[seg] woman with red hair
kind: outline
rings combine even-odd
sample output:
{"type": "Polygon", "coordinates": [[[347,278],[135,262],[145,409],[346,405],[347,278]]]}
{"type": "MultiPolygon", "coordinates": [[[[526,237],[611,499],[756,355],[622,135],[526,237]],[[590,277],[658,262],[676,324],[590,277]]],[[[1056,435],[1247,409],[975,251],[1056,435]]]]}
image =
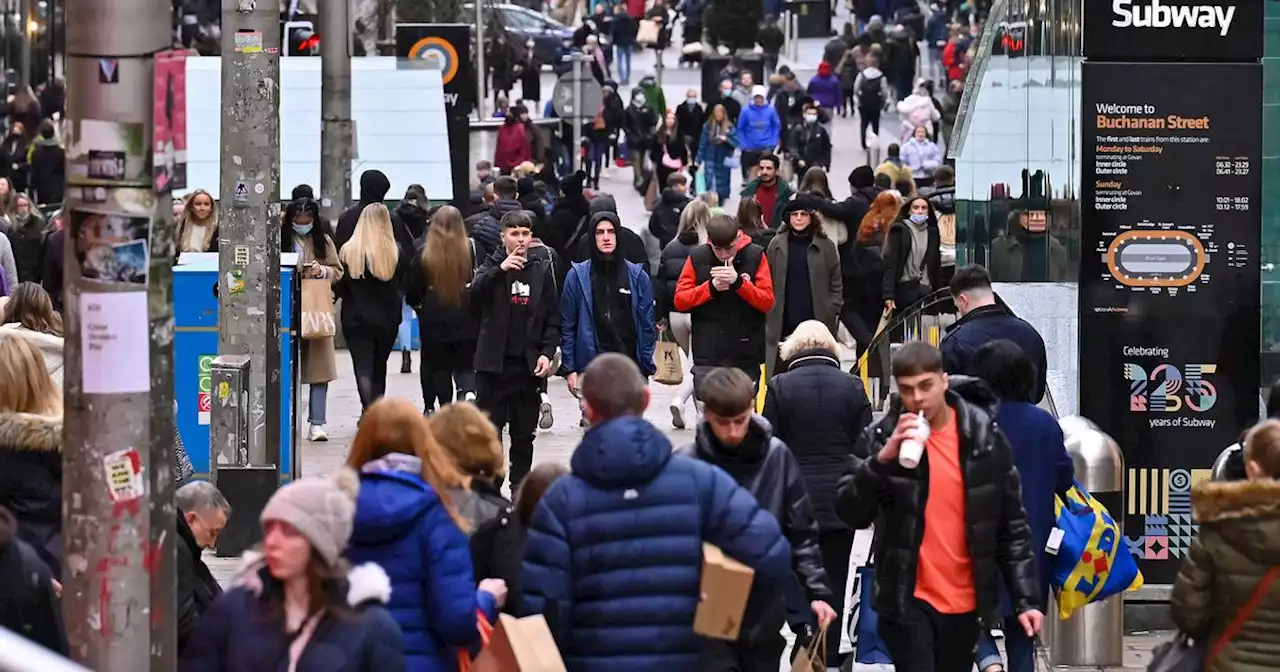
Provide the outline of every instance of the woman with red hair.
{"type": "Polygon", "coordinates": [[[841,320],[857,342],[857,355],[862,356],[873,338],[883,309],[882,285],[884,270],[884,265],[881,253],[886,234],[896,217],[899,209],[899,198],[891,191],[883,191],[875,197],[858,227],[855,240],[851,247],[853,274],[846,274],[845,302],[841,320]]]}

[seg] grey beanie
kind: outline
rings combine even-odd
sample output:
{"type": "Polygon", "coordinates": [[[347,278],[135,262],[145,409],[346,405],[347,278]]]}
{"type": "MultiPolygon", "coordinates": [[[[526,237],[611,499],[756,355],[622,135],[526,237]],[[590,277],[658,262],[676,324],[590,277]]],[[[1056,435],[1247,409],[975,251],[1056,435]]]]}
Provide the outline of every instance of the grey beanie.
{"type": "Polygon", "coordinates": [[[271,521],[281,521],[293,526],[305,538],[329,566],[336,565],[351,538],[355,510],[355,499],[359,489],[359,479],[354,471],[345,467],[330,475],[322,477],[305,477],[282,487],[270,498],[259,519],[263,525],[271,521]]]}

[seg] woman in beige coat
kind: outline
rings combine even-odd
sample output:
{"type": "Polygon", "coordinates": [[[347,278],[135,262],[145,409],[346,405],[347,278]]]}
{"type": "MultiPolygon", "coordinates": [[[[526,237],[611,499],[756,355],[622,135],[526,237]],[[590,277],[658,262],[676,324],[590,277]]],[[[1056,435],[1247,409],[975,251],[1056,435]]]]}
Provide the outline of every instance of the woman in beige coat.
{"type": "Polygon", "coordinates": [[[836,245],[825,232],[811,196],[802,193],[783,208],[784,220],[776,235],[770,242],[766,253],[773,282],[774,303],[766,319],[766,380],[781,368],[777,365],[779,343],[789,336],[799,324],[807,320],[821,321],[834,335],[839,327],[839,318],[843,305],[843,293],[840,260],[836,245]]]}
{"type": "MultiPolygon", "coordinates": [[[[327,232],[328,226],[320,216],[318,203],[311,197],[296,198],[286,209],[281,228],[281,251],[293,251],[299,254],[298,271],[303,279],[323,279],[332,284],[342,277],[343,271],[334,243],[327,232]]],[[[328,387],[330,382],[337,378],[334,337],[301,340],[301,382],[309,386],[308,422],[309,426],[308,441],[328,441],[325,429],[328,387]]]]}

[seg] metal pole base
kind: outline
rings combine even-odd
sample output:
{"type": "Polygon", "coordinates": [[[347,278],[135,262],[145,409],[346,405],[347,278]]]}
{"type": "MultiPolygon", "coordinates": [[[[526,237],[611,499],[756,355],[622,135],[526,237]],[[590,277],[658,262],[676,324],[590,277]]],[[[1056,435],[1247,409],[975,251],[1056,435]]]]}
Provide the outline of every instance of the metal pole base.
{"type": "Polygon", "coordinates": [[[225,528],[219,536],[216,547],[216,556],[220,558],[238,557],[262,540],[262,528],[259,518],[269,499],[279,487],[279,471],[275,465],[266,467],[246,466],[223,466],[218,469],[216,486],[225,496],[233,510],[225,528]]]}

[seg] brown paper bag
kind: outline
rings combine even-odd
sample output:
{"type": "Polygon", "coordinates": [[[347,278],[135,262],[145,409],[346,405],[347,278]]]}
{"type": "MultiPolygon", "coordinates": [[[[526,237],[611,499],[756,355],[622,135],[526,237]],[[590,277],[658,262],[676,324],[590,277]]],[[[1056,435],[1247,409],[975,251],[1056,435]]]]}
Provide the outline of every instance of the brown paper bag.
{"type": "Polygon", "coordinates": [[[680,349],[676,343],[667,338],[665,329],[659,333],[659,340],[656,346],[654,356],[656,371],[654,378],[655,382],[667,385],[678,385],[682,383],[684,374],[680,349]]]}
{"type": "Polygon", "coordinates": [[[566,668],[546,621],[541,614],[518,619],[506,614],[500,614],[489,644],[475,661],[472,667],[472,672],[566,672],[566,668]]]}
{"type": "Polygon", "coordinates": [[[695,613],[694,630],[699,635],[729,641],[737,640],[748,597],[754,577],[753,569],[725,555],[721,549],[709,543],[703,543],[703,561],[701,581],[701,591],[704,596],[695,613]]]}
{"type": "Polygon", "coordinates": [[[336,333],[336,325],[330,284],[328,280],[310,278],[301,280],[301,331],[303,340],[311,340],[333,337],[336,333]]]}
{"type": "Polygon", "coordinates": [[[811,639],[807,646],[800,650],[792,662],[791,672],[826,672],[827,630],[829,624],[823,624],[816,636],[811,639]]]}

